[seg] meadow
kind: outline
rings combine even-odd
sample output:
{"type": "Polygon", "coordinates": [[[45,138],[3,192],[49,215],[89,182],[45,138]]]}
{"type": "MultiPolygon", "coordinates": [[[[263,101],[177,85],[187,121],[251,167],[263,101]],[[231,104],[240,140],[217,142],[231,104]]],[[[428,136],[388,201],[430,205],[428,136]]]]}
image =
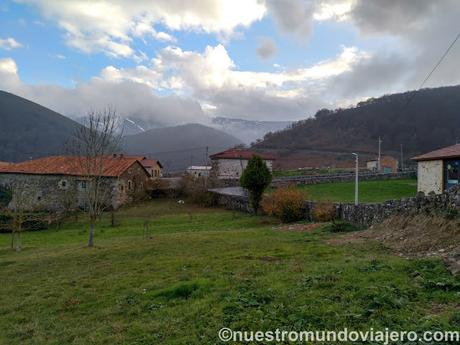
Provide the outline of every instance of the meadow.
{"type": "MultiPolygon", "coordinates": [[[[359,181],[359,202],[371,203],[376,202],[382,202],[388,200],[415,196],[417,192],[417,179],[393,179],[389,180],[359,181]]],[[[316,201],[345,202],[350,203],[354,201],[355,186],[355,182],[335,182],[333,183],[325,183],[313,185],[298,185],[297,187],[304,195],[306,199],[316,201]]]]}
{"type": "Polygon", "coordinates": [[[181,205],[172,200],[155,200],[121,210],[116,214],[117,226],[111,228],[109,216],[103,218],[96,229],[95,248],[86,248],[87,228],[84,217],[69,220],[61,228],[23,234],[23,250],[17,254],[9,248],[10,238],[8,234],[0,234],[0,344],[218,344],[217,331],[224,326],[237,330],[338,330],[346,327],[357,330],[377,329],[410,330],[418,331],[460,328],[460,278],[451,276],[439,259],[409,260],[393,255],[378,243],[369,242],[352,244],[332,245],[327,241],[341,235],[328,231],[324,225],[305,231],[293,231],[270,218],[217,209],[199,207],[189,204],[181,205]],[[148,234],[144,230],[145,221],[150,225],[148,234]]]}

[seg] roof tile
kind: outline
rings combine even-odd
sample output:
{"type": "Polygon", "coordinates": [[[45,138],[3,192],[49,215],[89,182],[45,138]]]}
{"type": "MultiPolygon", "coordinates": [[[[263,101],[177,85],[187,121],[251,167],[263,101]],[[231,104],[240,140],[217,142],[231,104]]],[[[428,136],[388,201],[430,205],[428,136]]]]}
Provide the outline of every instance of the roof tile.
{"type": "Polygon", "coordinates": [[[413,160],[419,161],[430,160],[434,160],[460,157],[460,144],[456,144],[451,146],[439,149],[425,154],[414,157],[413,160]]]}

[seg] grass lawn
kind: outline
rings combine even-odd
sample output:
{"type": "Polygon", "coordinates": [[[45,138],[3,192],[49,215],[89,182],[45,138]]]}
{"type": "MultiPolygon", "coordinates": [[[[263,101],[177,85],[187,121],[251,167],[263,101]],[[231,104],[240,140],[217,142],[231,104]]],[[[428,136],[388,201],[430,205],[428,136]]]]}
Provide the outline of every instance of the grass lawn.
{"type": "MultiPolygon", "coordinates": [[[[399,199],[403,197],[411,197],[416,195],[417,189],[417,179],[394,179],[388,180],[363,181],[359,182],[359,202],[380,202],[392,199],[399,199]]],[[[303,192],[307,200],[338,202],[354,202],[354,190],[355,186],[354,182],[338,182],[336,183],[327,183],[312,185],[299,185],[297,188],[303,192]]]]}
{"type": "Polygon", "coordinates": [[[460,325],[460,278],[451,277],[440,261],[435,259],[408,260],[394,256],[375,243],[333,246],[326,241],[336,235],[322,229],[306,232],[281,231],[273,228],[276,223],[273,219],[214,209],[205,209],[162,200],[150,202],[120,211],[118,215],[119,227],[111,228],[107,217],[98,227],[95,240],[96,248],[86,249],[87,231],[83,221],[68,223],[62,229],[23,234],[23,252],[15,253],[9,249],[10,235],[0,234],[0,344],[219,344],[217,333],[221,327],[250,330],[339,330],[345,327],[357,330],[378,329],[409,330],[458,329],[460,325]],[[152,239],[144,239],[142,225],[147,218],[151,221],[152,239]]]}

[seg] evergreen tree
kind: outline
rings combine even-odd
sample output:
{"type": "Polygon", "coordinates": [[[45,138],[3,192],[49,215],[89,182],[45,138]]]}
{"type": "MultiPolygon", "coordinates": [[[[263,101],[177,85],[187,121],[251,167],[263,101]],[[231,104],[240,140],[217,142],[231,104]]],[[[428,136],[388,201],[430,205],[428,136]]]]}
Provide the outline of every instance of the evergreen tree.
{"type": "Polygon", "coordinates": [[[247,166],[245,170],[244,170],[240,179],[240,185],[244,188],[248,190],[250,203],[253,208],[255,213],[257,214],[264,190],[270,185],[272,179],[272,175],[270,171],[265,163],[260,156],[254,155],[249,161],[247,166]]]}

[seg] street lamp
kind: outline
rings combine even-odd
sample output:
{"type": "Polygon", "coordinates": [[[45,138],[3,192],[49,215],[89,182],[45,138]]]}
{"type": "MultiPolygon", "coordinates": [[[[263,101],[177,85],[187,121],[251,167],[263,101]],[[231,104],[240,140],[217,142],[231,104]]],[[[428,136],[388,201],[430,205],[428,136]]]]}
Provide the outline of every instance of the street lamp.
{"type": "Polygon", "coordinates": [[[359,175],[359,155],[356,153],[352,153],[352,155],[354,155],[356,159],[355,176],[355,205],[358,205],[359,202],[358,197],[358,193],[359,175]]]}

